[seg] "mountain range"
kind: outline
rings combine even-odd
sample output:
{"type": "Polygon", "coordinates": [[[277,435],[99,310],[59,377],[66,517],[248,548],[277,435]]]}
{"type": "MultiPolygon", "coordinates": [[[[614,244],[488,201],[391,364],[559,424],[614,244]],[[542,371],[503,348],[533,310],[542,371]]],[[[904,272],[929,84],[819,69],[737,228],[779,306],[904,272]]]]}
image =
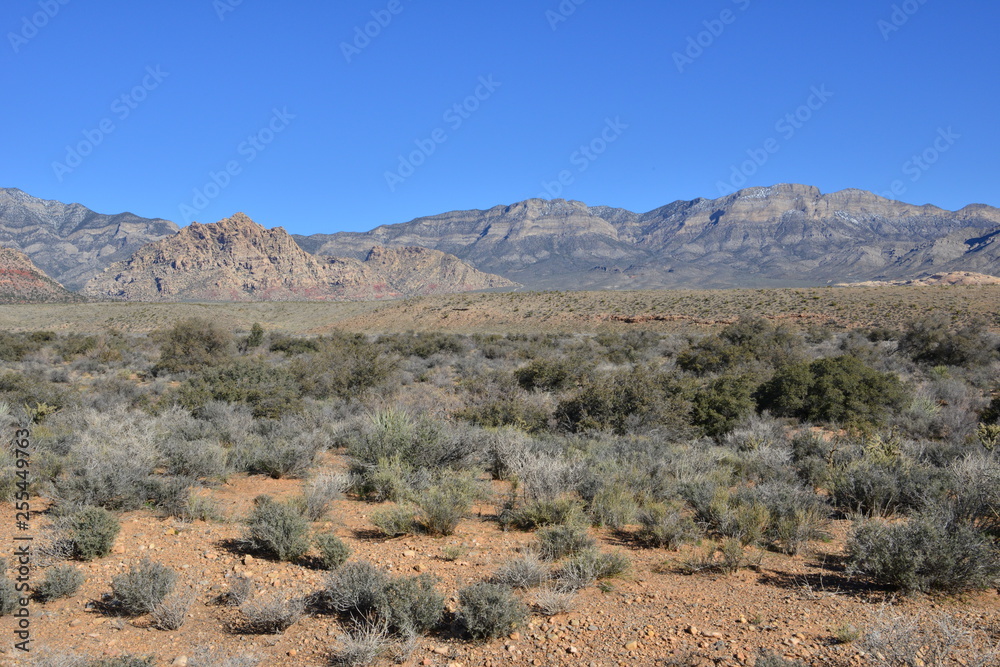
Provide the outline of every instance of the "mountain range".
{"type": "Polygon", "coordinates": [[[454,211],[364,231],[291,236],[280,227],[268,230],[240,214],[216,223],[179,228],[168,220],[143,218],[127,213],[103,216],[79,205],[40,200],[15,189],[0,189],[0,244],[19,249],[44,272],[70,289],[92,297],[143,300],[256,300],[389,298],[417,294],[488,289],[607,289],[766,287],[822,285],[838,283],[917,281],[932,274],[967,272],[1000,275],[1000,209],[977,203],[952,212],[931,205],[915,206],[854,189],[825,194],[812,186],[785,184],[764,188],[749,188],[721,198],[678,201],[645,213],[573,201],[533,199],[483,210],[454,211]]]}

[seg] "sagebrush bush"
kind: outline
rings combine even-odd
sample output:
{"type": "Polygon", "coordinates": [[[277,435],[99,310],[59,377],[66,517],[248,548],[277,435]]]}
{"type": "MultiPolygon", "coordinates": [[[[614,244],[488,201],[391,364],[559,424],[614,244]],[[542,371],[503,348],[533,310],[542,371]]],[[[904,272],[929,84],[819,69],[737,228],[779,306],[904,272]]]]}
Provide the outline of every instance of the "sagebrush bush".
{"type": "Polygon", "coordinates": [[[553,499],[540,499],[529,501],[520,506],[513,509],[505,518],[505,523],[522,530],[533,530],[537,528],[552,525],[560,525],[581,524],[584,520],[584,511],[583,504],[577,499],[570,497],[562,497],[553,499]]]}
{"type": "Polygon", "coordinates": [[[195,592],[192,588],[178,592],[174,592],[167,596],[151,610],[150,614],[153,627],[166,631],[176,630],[183,626],[188,616],[189,611],[195,599],[195,592]]]}
{"type": "Polygon", "coordinates": [[[0,616],[5,616],[14,612],[19,605],[20,599],[20,595],[16,588],[15,582],[5,576],[0,576],[0,616]]]}
{"type": "Polygon", "coordinates": [[[46,571],[44,580],[34,588],[38,598],[44,602],[71,596],[75,593],[83,583],[85,578],[83,572],[78,568],[66,565],[52,567],[46,571]]]}
{"type": "Polygon", "coordinates": [[[177,578],[176,573],[160,563],[146,559],[133,566],[124,574],[114,577],[111,583],[115,605],[126,615],[137,616],[150,613],[173,591],[177,578]]]}
{"type": "Polygon", "coordinates": [[[428,575],[390,578],[387,574],[366,562],[348,562],[330,575],[320,596],[323,604],[330,609],[360,621],[385,624],[389,632],[399,635],[423,634],[437,625],[444,612],[444,598],[435,588],[435,580],[428,575]]]}
{"type": "Polygon", "coordinates": [[[351,552],[350,548],[345,542],[335,535],[331,533],[323,533],[315,537],[316,546],[319,553],[320,563],[324,569],[335,570],[346,562],[351,552]]]}
{"type": "Polygon", "coordinates": [[[637,540],[654,547],[665,547],[672,550],[677,548],[681,545],[696,540],[700,533],[692,518],[685,511],[682,503],[675,502],[670,504],[664,503],[651,503],[638,512],[638,520],[641,526],[636,535],[637,540]]]}
{"type": "Polygon", "coordinates": [[[302,501],[304,515],[311,521],[318,521],[326,515],[332,502],[343,497],[343,492],[349,487],[349,480],[346,475],[331,473],[322,473],[309,480],[305,487],[302,501]]]}
{"type": "Polygon", "coordinates": [[[906,593],[957,592],[986,588],[1000,582],[1000,555],[993,541],[971,526],[957,522],[944,510],[916,514],[903,523],[888,523],[877,520],[861,521],[853,530],[848,543],[849,571],[856,575],[863,575],[878,583],[899,589],[906,593]]]}
{"type": "Polygon", "coordinates": [[[496,584],[481,582],[462,589],[459,593],[459,608],[457,616],[459,622],[465,630],[473,639],[480,640],[492,639],[507,635],[519,627],[528,616],[526,606],[506,587],[496,584]]]}
{"type": "Polygon", "coordinates": [[[551,575],[547,564],[542,561],[534,551],[527,551],[518,556],[502,563],[492,577],[491,582],[511,588],[533,588],[541,585],[550,579],[551,575]]]}
{"type": "Polygon", "coordinates": [[[537,550],[541,557],[547,560],[557,560],[596,546],[596,540],[588,534],[587,530],[584,526],[562,525],[556,525],[540,529],[537,534],[537,550]]]}
{"type": "Polygon", "coordinates": [[[305,602],[300,598],[289,598],[280,592],[275,592],[269,595],[256,596],[243,603],[239,608],[243,621],[240,631],[257,634],[277,634],[283,632],[299,620],[305,614],[305,602]]]}
{"type": "Polygon", "coordinates": [[[70,523],[70,532],[69,536],[74,546],[74,554],[77,558],[87,561],[105,557],[110,554],[120,529],[120,521],[109,511],[99,507],[87,507],[75,514],[70,523]]]}
{"type": "Polygon", "coordinates": [[[452,535],[461,520],[470,510],[473,503],[482,493],[474,479],[468,475],[453,475],[447,477],[425,491],[415,496],[415,503],[419,509],[417,521],[424,532],[433,535],[452,535]]]}
{"type": "Polygon", "coordinates": [[[356,622],[347,631],[338,635],[337,639],[339,646],[332,658],[332,664],[347,667],[367,667],[372,664],[382,655],[388,651],[391,643],[386,623],[356,622]]]}
{"type": "Polygon", "coordinates": [[[415,509],[407,505],[393,505],[372,513],[370,520],[375,527],[385,536],[391,538],[413,533],[418,529],[419,525],[417,521],[415,509]]]}
{"type": "Polygon", "coordinates": [[[625,572],[630,566],[630,561],[626,556],[616,553],[604,553],[595,548],[588,548],[578,553],[564,563],[557,573],[557,578],[561,586],[567,589],[575,590],[587,587],[598,580],[618,576],[625,572]]]}
{"type": "Polygon", "coordinates": [[[308,522],[290,506],[275,501],[268,496],[258,496],[254,501],[254,507],[246,522],[245,538],[251,548],[268,554],[282,561],[294,561],[304,555],[310,547],[308,522]]]}

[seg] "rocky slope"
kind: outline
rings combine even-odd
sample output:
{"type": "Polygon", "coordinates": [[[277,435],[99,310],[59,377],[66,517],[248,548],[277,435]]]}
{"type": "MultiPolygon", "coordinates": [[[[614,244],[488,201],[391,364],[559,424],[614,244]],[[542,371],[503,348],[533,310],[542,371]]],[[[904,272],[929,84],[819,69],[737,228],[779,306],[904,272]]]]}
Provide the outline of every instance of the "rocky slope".
{"type": "Polygon", "coordinates": [[[113,262],[126,259],[140,247],[150,242],[176,233],[178,226],[168,220],[143,218],[129,213],[110,215],[99,214],[79,204],[66,204],[56,201],[38,199],[16,189],[0,189],[0,244],[20,249],[44,272],[71,290],[78,290],[91,278],[113,262]]]}
{"type": "Polygon", "coordinates": [[[369,232],[294,237],[298,244],[311,253],[363,257],[375,244],[390,247],[417,245],[449,252],[483,270],[497,273],[534,288],[621,288],[776,286],[818,285],[846,281],[905,279],[922,273],[967,270],[1000,275],[1000,209],[974,204],[954,213],[930,205],[915,206],[886,199],[862,190],[846,190],[824,195],[816,187],[784,184],[767,188],[749,188],[719,199],[679,201],[643,214],[610,207],[589,207],[577,201],[535,199],[487,210],[457,211],[377,228],[369,232]]]}
{"type": "Polygon", "coordinates": [[[113,264],[89,282],[82,292],[93,297],[139,301],[252,301],[369,299],[509,287],[515,284],[503,278],[483,273],[444,253],[421,248],[369,249],[364,259],[314,256],[302,250],[282,228],[264,229],[242,213],[213,224],[193,223],[176,234],[143,247],[127,260],[113,264]]]}
{"type": "Polygon", "coordinates": [[[0,247],[0,303],[61,303],[86,301],[83,297],[70,292],[35,266],[25,254],[13,248],[0,247]]]}

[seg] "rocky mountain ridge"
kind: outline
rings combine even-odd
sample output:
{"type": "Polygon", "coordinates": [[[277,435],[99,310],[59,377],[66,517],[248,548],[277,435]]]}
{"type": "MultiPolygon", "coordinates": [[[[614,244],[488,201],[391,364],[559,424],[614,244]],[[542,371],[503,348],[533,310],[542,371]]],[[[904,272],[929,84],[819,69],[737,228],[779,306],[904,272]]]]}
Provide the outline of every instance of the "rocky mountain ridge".
{"type": "Polygon", "coordinates": [[[0,303],[69,303],[86,301],[83,297],[67,290],[57,282],[53,280],[32,263],[28,257],[20,251],[12,248],[0,247],[0,303]]]}
{"type": "Polygon", "coordinates": [[[0,188],[0,245],[16,248],[25,253],[37,267],[70,290],[76,291],[108,264],[126,259],[145,244],[176,233],[179,228],[175,223],[161,219],[147,219],[128,213],[109,215],[99,214],[79,204],[66,204],[57,201],[40,199],[13,188],[0,188]]]}
{"type": "Polygon", "coordinates": [[[850,281],[905,279],[921,273],[965,270],[1000,274],[1000,209],[975,203],[953,213],[931,205],[917,206],[889,200],[863,190],[850,189],[826,194],[811,186],[784,184],[766,188],[748,188],[722,198],[678,201],[642,214],[618,208],[592,207],[577,201],[534,199],[486,210],[456,211],[380,227],[365,233],[348,232],[293,237],[302,248],[319,255],[363,256],[372,246],[418,245],[451,253],[480,269],[503,275],[533,288],[581,289],[585,288],[734,287],[819,285],[850,281]]]}
{"type": "Polygon", "coordinates": [[[128,260],[113,264],[88,282],[82,293],[94,298],[139,301],[270,301],[293,300],[360,300],[512,287],[516,284],[503,278],[483,273],[444,253],[423,248],[371,248],[363,259],[313,256],[300,248],[283,228],[266,229],[239,212],[231,217],[212,224],[193,223],[176,234],[142,247],[128,260]]]}

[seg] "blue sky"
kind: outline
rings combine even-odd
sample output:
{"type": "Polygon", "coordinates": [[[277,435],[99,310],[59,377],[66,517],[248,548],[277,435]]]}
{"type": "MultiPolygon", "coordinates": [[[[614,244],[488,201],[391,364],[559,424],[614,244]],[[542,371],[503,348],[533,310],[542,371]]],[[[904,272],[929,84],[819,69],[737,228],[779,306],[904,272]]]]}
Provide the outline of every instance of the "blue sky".
{"type": "Polygon", "coordinates": [[[736,187],[792,182],[815,185],[825,192],[855,187],[953,209],[975,202],[999,205],[1000,81],[1000,4],[992,0],[844,0],[839,2],[531,0],[473,3],[454,0],[303,0],[293,3],[238,0],[115,2],[108,0],[6,0],[0,9],[0,83],[8,99],[0,108],[0,187],[16,187],[38,197],[81,203],[100,212],[211,222],[242,210],[259,222],[298,233],[361,230],[455,209],[486,208],[542,195],[645,211],[678,199],[715,197],[736,187]]]}

